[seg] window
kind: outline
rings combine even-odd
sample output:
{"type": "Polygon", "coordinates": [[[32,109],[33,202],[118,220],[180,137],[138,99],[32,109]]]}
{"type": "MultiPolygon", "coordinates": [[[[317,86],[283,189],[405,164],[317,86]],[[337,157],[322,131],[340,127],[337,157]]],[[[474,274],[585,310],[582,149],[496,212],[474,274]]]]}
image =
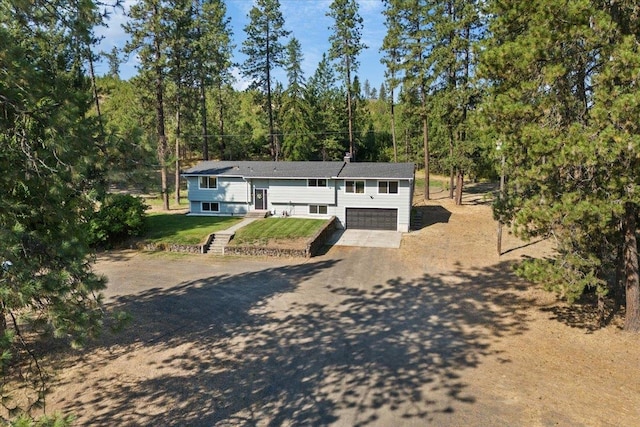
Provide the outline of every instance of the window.
{"type": "Polygon", "coordinates": [[[309,205],[309,213],[312,214],[321,214],[326,215],[328,211],[327,209],[327,205],[309,205]]]}
{"type": "Polygon", "coordinates": [[[308,186],[311,187],[326,187],[327,185],[327,179],[308,179],[308,186]]]}
{"type": "Polygon", "coordinates": [[[398,182],[396,181],[379,181],[378,184],[378,193],[383,194],[398,194],[398,182]]]}
{"type": "Polygon", "coordinates": [[[216,177],[208,176],[201,176],[199,182],[199,188],[202,189],[216,189],[217,187],[217,179],[216,177]]]}
{"type": "Polygon", "coordinates": [[[363,194],[364,192],[365,186],[365,182],[363,181],[354,181],[348,180],[346,181],[345,182],[345,192],[348,193],[352,193],[363,194]]]}
{"type": "Polygon", "coordinates": [[[205,212],[219,212],[219,203],[217,202],[202,202],[202,211],[205,212]]]}

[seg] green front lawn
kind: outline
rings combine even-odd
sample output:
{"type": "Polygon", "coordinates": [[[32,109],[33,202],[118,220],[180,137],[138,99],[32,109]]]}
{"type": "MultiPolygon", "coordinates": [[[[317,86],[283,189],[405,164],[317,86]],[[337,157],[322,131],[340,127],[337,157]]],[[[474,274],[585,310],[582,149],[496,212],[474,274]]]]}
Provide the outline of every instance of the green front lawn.
{"type": "Polygon", "coordinates": [[[327,220],[321,219],[287,218],[267,218],[267,219],[255,221],[240,229],[236,233],[232,242],[236,245],[264,244],[271,240],[279,240],[305,238],[310,238],[326,224],[327,220]]]}
{"type": "Polygon", "coordinates": [[[189,216],[177,214],[172,214],[158,213],[149,215],[146,219],[146,232],[144,236],[145,240],[157,243],[192,244],[198,244],[204,241],[209,234],[226,229],[241,221],[244,218],[238,217],[220,217],[198,216],[189,216]]]}

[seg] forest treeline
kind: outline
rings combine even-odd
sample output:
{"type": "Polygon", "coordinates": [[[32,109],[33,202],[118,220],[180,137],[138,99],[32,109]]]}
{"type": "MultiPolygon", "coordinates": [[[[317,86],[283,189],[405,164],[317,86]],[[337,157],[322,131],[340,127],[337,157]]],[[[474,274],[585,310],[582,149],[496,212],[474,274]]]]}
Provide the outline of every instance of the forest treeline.
{"type": "Polygon", "coordinates": [[[593,294],[601,325],[621,311],[626,331],[640,331],[640,291],[638,271],[637,226],[640,195],[640,7],[636,0],[499,1],[495,0],[384,0],[386,34],[383,41],[384,83],[376,88],[358,78],[363,23],[356,0],[333,0],[326,11],[333,23],[327,32],[330,47],[311,76],[301,71],[304,48],[287,27],[278,0],[254,0],[241,49],[247,60],[235,65],[229,21],[224,0],[140,0],[132,3],[125,29],[130,38],[123,50],[104,53],[110,65],[108,76],[95,76],[97,30],[113,7],[109,2],[56,0],[22,1],[0,0],[0,241],[0,363],[3,374],[0,402],[12,417],[41,405],[47,390],[47,377],[33,348],[35,337],[54,337],[78,346],[99,332],[103,321],[100,293],[105,281],[92,272],[89,224],[113,183],[151,183],[149,171],[161,171],[157,187],[169,209],[169,173],[179,175],[183,162],[210,159],[337,160],[349,153],[358,161],[415,161],[424,171],[427,198],[430,171],[451,176],[450,197],[459,197],[468,176],[505,177],[494,204],[494,218],[522,238],[552,238],[557,252],[551,257],[522,263],[520,273],[571,302],[593,294]],[[125,81],[118,77],[119,62],[127,54],[139,58],[138,75],[125,81]],[[27,378],[32,395],[18,402],[9,397],[16,377],[27,378]],[[237,68],[252,85],[245,91],[234,89],[233,70],[237,68]],[[274,70],[285,70],[286,81],[276,81],[274,70]]]}

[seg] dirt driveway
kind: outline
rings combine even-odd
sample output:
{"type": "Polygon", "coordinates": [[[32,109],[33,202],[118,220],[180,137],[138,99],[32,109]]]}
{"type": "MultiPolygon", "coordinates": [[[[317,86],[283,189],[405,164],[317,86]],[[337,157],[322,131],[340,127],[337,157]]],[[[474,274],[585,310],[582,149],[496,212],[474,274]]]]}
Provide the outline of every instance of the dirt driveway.
{"type": "Polygon", "coordinates": [[[438,425],[467,426],[636,425],[640,417],[640,340],[613,327],[594,331],[587,323],[575,319],[553,297],[512,276],[510,262],[524,255],[540,255],[549,250],[544,241],[528,246],[507,235],[504,246],[508,253],[499,258],[494,252],[495,227],[488,207],[474,200],[459,208],[442,198],[424,205],[423,229],[404,236],[402,249],[333,247],[325,254],[308,260],[251,259],[121,252],[101,257],[96,268],[109,277],[108,301],[110,309],[123,309],[135,316],[132,324],[123,334],[106,336],[92,348],[66,356],[47,409],[76,412],[79,425],[271,426],[292,425],[381,426],[438,425]]]}

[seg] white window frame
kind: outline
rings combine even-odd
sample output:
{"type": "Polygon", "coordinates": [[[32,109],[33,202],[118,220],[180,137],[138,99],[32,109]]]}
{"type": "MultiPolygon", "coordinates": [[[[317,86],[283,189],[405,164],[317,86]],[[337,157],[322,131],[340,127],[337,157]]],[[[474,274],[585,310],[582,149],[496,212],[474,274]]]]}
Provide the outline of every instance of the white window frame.
{"type": "Polygon", "coordinates": [[[315,205],[309,205],[309,214],[314,215],[327,215],[328,213],[328,206],[326,205],[317,205],[313,204],[315,205]],[[325,212],[319,212],[322,208],[325,212]],[[315,210],[315,212],[312,211],[315,210]]]}
{"type": "Polygon", "coordinates": [[[307,186],[310,187],[327,187],[328,185],[328,180],[325,178],[315,178],[311,179],[307,179],[307,186]],[[320,183],[322,182],[323,184],[320,183]]]}
{"type": "Polygon", "coordinates": [[[345,193],[352,194],[365,194],[366,190],[366,181],[364,180],[345,180],[344,183],[345,183],[345,187],[344,189],[345,193]],[[348,184],[346,184],[350,182],[354,183],[353,184],[353,191],[349,191],[348,184]],[[362,183],[362,192],[357,191],[358,187],[357,183],[362,183]]]}
{"type": "Polygon", "coordinates": [[[198,183],[199,189],[217,189],[217,177],[213,176],[200,176],[198,180],[198,183]],[[204,177],[205,179],[206,177],[207,186],[202,186],[204,177]],[[215,182],[215,186],[210,186],[212,178],[215,182]]]}
{"type": "Polygon", "coordinates": [[[399,192],[399,181],[395,180],[379,180],[378,183],[378,194],[398,194],[399,192]],[[390,190],[390,186],[391,182],[396,184],[395,192],[391,192],[390,190]],[[385,183],[386,185],[386,191],[381,191],[380,185],[382,184],[385,183]]]}
{"type": "Polygon", "coordinates": [[[201,202],[201,212],[220,212],[220,206],[219,202],[201,202]],[[205,204],[208,204],[210,208],[211,209],[205,209],[205,204]],[[211,208],[215,205],[216,209],[215,210],[211,208]]]}

